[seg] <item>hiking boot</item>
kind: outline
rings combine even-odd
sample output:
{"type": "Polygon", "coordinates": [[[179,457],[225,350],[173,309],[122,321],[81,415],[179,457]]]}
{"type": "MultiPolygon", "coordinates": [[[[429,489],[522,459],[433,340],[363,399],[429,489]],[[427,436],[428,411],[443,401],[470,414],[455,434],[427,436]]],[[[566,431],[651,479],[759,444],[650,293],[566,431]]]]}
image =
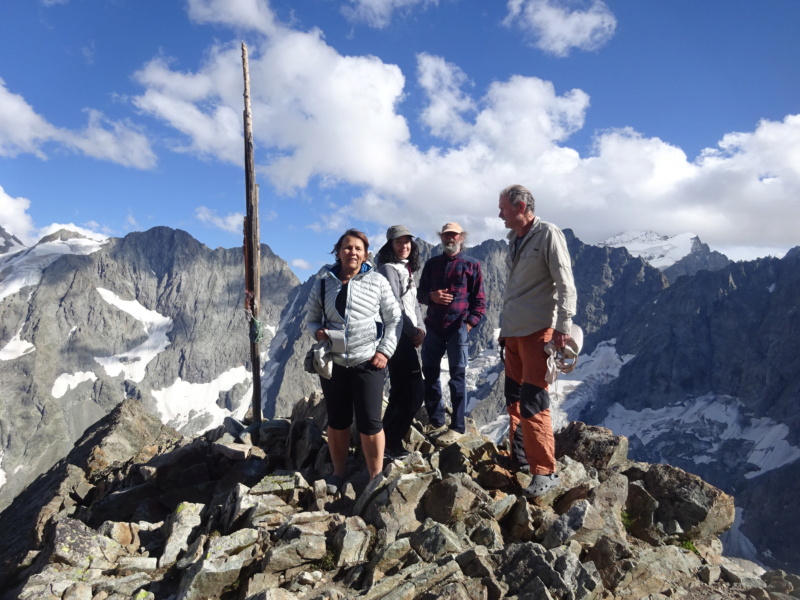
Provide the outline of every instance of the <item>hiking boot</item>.
{"type": "Polygon", "coordinates": [[[386,448],[384,454],[386,459],[395,460],[402,460],[411,454],[409,451],[401,447],[399,448],[386,448]]]}
{"type": "Polygon", "coordinates": [[[456,442],[461,438],[463,434],[453,429],[449,429],[448,431],[442,434],[435,438],[435,444],[438,446],[448,446],[456,442]]]}
{"type": "Polygon", "coordinates": [[[530,485],[521,492],[527,498],[537,498],[542,496],[552,489],[559,485],[560,481],[560,476],[556,473],[552,473],[547,475],[535,475],[530,485]]]}
{"type": "Polygon", "coordinates": [[[335,495],[340,492],[344,485],[344,479],[341,477],[332,474],[325,479],[327,486],[326,490],[328,495],[335,495]]]}

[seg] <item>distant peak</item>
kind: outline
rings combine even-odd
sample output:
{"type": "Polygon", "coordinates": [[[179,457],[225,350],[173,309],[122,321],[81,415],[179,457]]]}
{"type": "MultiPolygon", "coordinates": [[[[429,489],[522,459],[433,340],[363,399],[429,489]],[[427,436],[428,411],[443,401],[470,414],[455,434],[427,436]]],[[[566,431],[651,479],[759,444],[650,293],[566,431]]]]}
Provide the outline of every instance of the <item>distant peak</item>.
{"type": "Polygon", "coordinates": [[[58,241],[67,241],[71,239],[90,239],[85,236],[77,232],[64,229],[61,229],[53,233],[42,238],[37,244],[41,244],[58,241]]]}
{"type": "Polygon", "coordinates": [[[599,243],[598,246],[613,247],[618,248],[625,247],[631,255],[639,257],[647,261],[653,266],[662,270],[674,264],[692,252],[696,242],[699,238],[693,233],[684,233],[673,236],[665,236],[652,231],[633,230],[617,234],[599,243]]]}
{"type": "Polygon", "coordinates": [[[630,230],[624,232],[618,233],[600,242],[598,246],[604,246],[619,247],[633,242],[648,243],[664,241],[670,238],[649,230],[630,230]]]}
{"type": "Polygon", "coordinates": [[[0,225],[0,254],[12,253],[26,248],[25,244],[12,234],[0,225]]]}

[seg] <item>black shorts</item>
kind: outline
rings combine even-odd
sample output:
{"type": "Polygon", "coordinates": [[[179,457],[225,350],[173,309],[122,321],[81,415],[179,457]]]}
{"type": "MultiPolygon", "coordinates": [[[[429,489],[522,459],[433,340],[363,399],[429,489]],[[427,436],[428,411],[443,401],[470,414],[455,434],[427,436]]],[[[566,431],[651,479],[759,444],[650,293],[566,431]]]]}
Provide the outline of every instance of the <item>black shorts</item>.
{"type": "Polygon", "coordinates": [[[361,435],[373,435],[382,431],[382,403],[386,369],[376,369],[368,360],[354,367],[344,367],[334,363],[331,379],[320,378],[328,416],[328,425],[333,429],[341,430],[350,428],[355,411],[356,428],[361,435]]]}

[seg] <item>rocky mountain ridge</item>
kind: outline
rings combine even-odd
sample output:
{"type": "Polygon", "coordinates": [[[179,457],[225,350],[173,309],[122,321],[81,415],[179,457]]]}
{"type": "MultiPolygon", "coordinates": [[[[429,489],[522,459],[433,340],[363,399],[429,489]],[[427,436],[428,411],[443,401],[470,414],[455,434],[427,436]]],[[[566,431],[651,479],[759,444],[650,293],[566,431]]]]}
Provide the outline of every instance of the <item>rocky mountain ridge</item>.
{"type": "Polygon", "coordinates": [[[652,231],[627,231],[615,235],[599,243],[600,247],[624,248],[634,256],[642,258],[655,267],[661,270],[671,282],[684,275],[692,275],[701,270],[718,270],[733,262],[723,254],[712,250],[693,233],[685,233],[673,236],[661,235],[652,231]]]}
{"type": "Polygon", "coordinates": [[[369,599],[516,599],[732,598],[789,599],[800,579],[780,571],[765,572],[755,564],[724,558],[717,535],[733,523],[733,498],[675,467],[628,461],[627,440],[604,429],[573,423],[556,438],[563,485],[532,503],[518,495],[531,476],[507,470],[508,455],[472,430],[456,444],[442,447],[413,427],[406,439],[410,457],[388,463],[382,474],[367,483],[363,460],[351,455],[348,482],[340,494],[329,495],[323,477],[331,471],[324,438],[324,408],[316,394],[295,404],[291,419],[268,420],[250,427],[231,419],[212,433],[190,440],[160,423],[137,400],[127,399],[89,430],[74,449],[0,515],[0,557],[3,599],[124,598],[182,600],[206,598],[275,600],[360,598],[369,599]]]}
{"type": "MultiPolygon", "coordinates": [[[[797,531],[774,523],[789,521],[796,495],[797,427],[789,408],[797,397],[797,372],[782,352],[796,340],[796,251],[783,258],[731,265],[713,273],[701,272],[670,284],[662,272],[624,249],[585,245],[566,229],[579,297],[577,321],[587,334],[577,378],[560,380],[557,405],[564,404],[562,423],[577,419],[629,435],[632,459],[673,464],[694,473],[735,495],[738,508],[736,531],[747,533],[742,554],[770,565],[800,570],[797,531]],[[582,375],[610,355],[617,367],[586,376],[582,375]],[[738,369],[757,378],[739,377],[738,369]],[[718,385],[723,373],[730,384],[718,385]]],[[[136,398],[163,421],[191,437],[221,423],[226,416],[241,418],[250,402],[249,350],[243,308],[241,250],[210,250],[183,232],[157,228],[100,244],[62,233],[23,252],[0,256],[0,507],[6,506],[29,483],[64,456],[83,432],[126,397],[136,398]]],[[[263,406],[267,418],[288,416],[296,399],[313,393],[317,378],[303,372],[300,359],[312,342],[302,329],[305,299],[313,280],[298,282],[284,261],[262,246],[263,406]]],[[[486,321],[471,334],[470,403],[473,417],[481,427],[503,419],[502,374],[494,345],[505,271],[505,242],[490,240],[466,251],[482,261],[489,305],[486,321]]],[[[422,242],[425,258],[439,250],[422,242]]]]}

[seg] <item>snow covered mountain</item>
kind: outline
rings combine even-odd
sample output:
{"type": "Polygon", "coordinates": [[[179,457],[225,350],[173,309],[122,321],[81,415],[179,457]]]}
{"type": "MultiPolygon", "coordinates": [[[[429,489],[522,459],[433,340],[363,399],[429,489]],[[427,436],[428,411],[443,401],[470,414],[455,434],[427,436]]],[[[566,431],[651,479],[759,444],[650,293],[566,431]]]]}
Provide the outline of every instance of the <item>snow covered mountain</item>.
{"type": "Polygon", "coordinates": [[[634,230],[617,234],[599,243],[600,247],[625,248],[631,255],[642,258],[654,267],[660,269],[671,282],[683,275],[692,275],[700,270],[718,270],[732,262],[721,253],[713,251],[693,233],[683,233],[671,237],[658,234],[652,231],[638,231],[634,230]]]}

